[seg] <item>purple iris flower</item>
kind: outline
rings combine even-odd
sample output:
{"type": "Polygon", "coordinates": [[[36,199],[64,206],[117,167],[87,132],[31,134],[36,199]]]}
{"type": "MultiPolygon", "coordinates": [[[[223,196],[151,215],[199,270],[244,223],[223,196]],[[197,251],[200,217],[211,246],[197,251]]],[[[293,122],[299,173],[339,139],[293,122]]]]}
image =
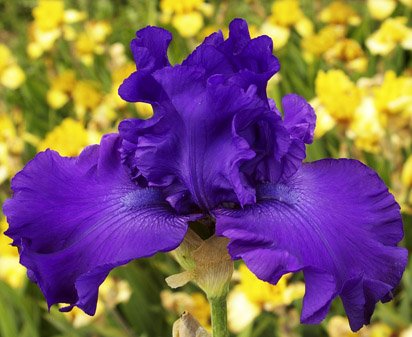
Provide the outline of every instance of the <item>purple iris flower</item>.
{"type": "Polygon", "coordinates": [[[275,284],[284,273],[303,271],[306,287],[301,318],[303,323],[318,323],[325,318],[333,299],[340,295],[353,331],[369,323],[376,302],[390,300],[392,291],[399,282],[407,262],[407,250],[396,246],[403,236],[402,222],[398,204],[375,172],[358,161],[346,159],[328,159],[303,164],[306,144],[312,143],[315,124],[315,112],[303,98],[292,93],[282,99],[282,114],[266,94],[267,81],[281,68],[277,59],[272,54],[272,40],[265,35],[251,40],[246,22],[237,18],[230,25],[230,36],[225,41],[220,31],[211,35],[180,65],[171,66],[166,55],[172,34],[160,28],[148,27],[138,31],[130,46],[138,69],[120,86],[119,93],[126,101],[151,103],[155,115],[148,120],[130,119],[120,122],[119,133],[103,136],[101,144],[88,147],[76,158],[63,157],[51,150],[40,153],[12,180],[13,197],[6,202],[3,209],[10,225],[7,234],[20,249],[21,263],[27,267],[30,278],[39,285],[50,306],[56,303],[67,303],[66,311],[76,305],[90,315],[95,313],[99,285],[113,268],[134,259],[172,250],[181,244],[190,222],[203,217],[211,219],[217,234],[231,239],[228,249],[233,259],[242,259],[259,278],[275,284]]]}

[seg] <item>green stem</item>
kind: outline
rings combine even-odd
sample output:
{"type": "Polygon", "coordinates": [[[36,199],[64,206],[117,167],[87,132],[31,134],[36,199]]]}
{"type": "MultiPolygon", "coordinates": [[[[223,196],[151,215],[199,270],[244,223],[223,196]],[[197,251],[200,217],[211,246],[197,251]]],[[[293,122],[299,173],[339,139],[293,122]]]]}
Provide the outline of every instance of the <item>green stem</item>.
{"type": "Polygon", "coordinates": [[[211,307],[211,317],[212,325],[213,337],[229,337],[227,322],[227,306],[226,299],[226,293],[220,297],[213,298],[209,298],[209,302],[211,307]]]}

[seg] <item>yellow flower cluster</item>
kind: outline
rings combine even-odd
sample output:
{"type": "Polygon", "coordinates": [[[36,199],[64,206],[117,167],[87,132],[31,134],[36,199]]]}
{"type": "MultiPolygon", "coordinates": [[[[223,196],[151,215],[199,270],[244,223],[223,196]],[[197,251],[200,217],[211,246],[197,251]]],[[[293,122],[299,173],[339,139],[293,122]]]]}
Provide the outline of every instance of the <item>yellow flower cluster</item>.
{"type": "Polygon", "coordinates": [[[228,299],[228,313],[229,327],[233,332],[238,333],[247,327],[263,310],[272,312],[282,307],[288,306],[294,301],[303,297],[305,290],[303,282],[290,282],[291,274],[284,275],[275,286],[257,279],[255,275],[244,265],[240,265],[238,272],[239,282],[229,294],[228,299]]]}
{"type": "Polygon", "coordinates": [[[269,36],[274,40],[274,49],[280,49],[286,45],[289,39],[292,27],[302,36],[308,36],[312,34],[313,30],[313,24],[304,14],[300,7],[298,0],[278,0],[273,3],[271,14],[260,27],[259,35],[264,34],[269,36]]]}
{"type": "Polygon", "coordinates": [[[90,135],[81,122],[69,118],[65,118],[63,122],[48,133],[45,137],[38,145],[37,150],[42,151],[48,149],[48,148],[59,152],[62,156],[77,156],[85,146],[95,143],[93,138],[91,139],[90,135]]]}
{"type": "MultiPolygon", "coordinates": [[[[372,17],[373,18],[377,20],[383,20],[389,17],[395,10],[397,6],[398,1],[396,0],[367,0],[367,7],[369,12],[372,17]]],[[[399,0],[399,2],[406,6],[410,8],[412,8],[412,1],[410,0],[399,0]]]]}
{"type": "Polygon", "coordinates": [[[31,58],[36,59],[40,57],[46,52],[51,51],[57,40],[62,37],[67,41],[73,41],[75,54],[85,65],[91,65],[94,61],[94,55],[101,55],[105,48],[105,42],[112,30],[111,25],[105,21],[88,21],[82,26],[78,26],[79,23],[86,20],[88,14],[74,9],[64,9],[64,0],[39,0],[38,5],[34,8],[32,12],[34,19],[29,29],[30,42],[27,47],[27,52],[31,58]]]}
{"type": "Polygon", "coordinates": [[[378,153],[382,151],[382,142],[387,134],[388,127],[397,129],[410,127],[412,119],[412,77],[406,75],[398,76],[392,71],[387,71],[383,78],[376,78],[375,80],[359,79],[357,83],[352,82],[348,76],[341,70],[331,70],[327,72],[320,71],[316,79],[316,92],[317,96],[313,101],[314,106],[318,109],[318,118],[315,133],[316,137],[321,137],[337,124],[341,126],[348,137],[354,139],[356,146],[361,150],[378,153]]]}
{"type": "Polygon", "coordinates": [[[321,57],[329,64],[334,66],[340,63],[344,65],[349,70],[356,72],[365,72],[367,65],[367,58],[359,42],[354,39],[347,37],[348,31],[348,26],[355,26],[360,24],[360,17],[352,7],[343,1],[333,1],[319,13],[319,20],[325,25],[316,34],[309,34],[304,37],[301,44],[304,57],[308,63],[312,63],[316,59],[321,57]]]}
{"type": "Polygon", "coordinates": [[[94,60],[94,54],[99,55],[103,54],[105,47],[105,41],[112,31],[111,25],[105,21],[90,21],[85,24],[84,29],[77,37],[75,44],[75,51],[80,60],[87,65],[91,65],[94,60]]]}
{"type": "Polygon", "coordinates": [[[375,32],[367,39],[366,44],[371,53],[374,54],[385,56],[389,54],[394,50],[396,46],[400,46],[406,50],[412,50],[412,28],[408,27],[408,21],[407,17],[397,17],[393,18],[389,18],[385,20],[377,31],[375,32]]]}
{"type": "Polygon", "coordinates": [[[75,36],[75,31],[71,25],[86,19],[86,14],[73,9],[64,10],[64,0],[39,0],[38,5],[34,8],[32,12],[34,20],[30,26],[29,31],[30,42],[27,47],[27,51],[30,57],[34,59],[40,57],[43,53],[51,50],[57,40],[62,36],[68,40],[73,40],[75,36]]]}

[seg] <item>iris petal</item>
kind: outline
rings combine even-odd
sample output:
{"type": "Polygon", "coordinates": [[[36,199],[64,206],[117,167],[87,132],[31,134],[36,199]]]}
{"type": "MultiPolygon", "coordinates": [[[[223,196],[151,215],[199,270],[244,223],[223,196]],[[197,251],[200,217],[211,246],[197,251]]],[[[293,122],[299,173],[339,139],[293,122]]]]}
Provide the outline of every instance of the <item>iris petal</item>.
{"type": "Polygon", "coordinates": [[[201,66],[205,69],[207,77],[217,74],[223,74],[228,81],[242,87],[245,91],[251,85],[256,85],[258,95],[262,98],[266,100],[266,88],[267,82],[280,68],[280,64],[277,58],[273,54],[273,44],[271,39],[267,36],[261,36],[251,40],[246,21],[242,19],[235,19],[230,23],[229,30],[229,38],[225,41],[221,33],[215,33],[208,37],[183,63],[183,65],[195,66],[201,66]]]}
{"type": "Polygon", "coordinates": [[[275,138],[273,127],[276,123],[276,117],[267,107],[266,102],[257,98],[253,86],[247,92],[235,85],[223,84],[219,75],[204,80],[204,68],[181,66],[163,68],[154,73],[154,77],[168,96],[170,104],[159,107],[155,116],[149,121],[131,120],[123,121],[119,127],[120,134],[126,141],[136,144],[136,166],[152,186],[176,186],[172,189],[181,191],[176,185],[186,187],[187,192],[193,197],[193,201],[202,208],[211,209],[221,202],[239,202],[245,204],[255,202],[254,190],[241,171],[242,164],[255,157],[256,153],[247,139],[248,130],[253,130],[254,135],[259,134],[258,128],[267,128],[266,132],[260,134],[265,147],[271,147],[271,139],[275,138]]]}
{"type": "Polygon", "coordinates": [[[131,181],[120,161],[119,147],[121,142],[117,135],[108,135],[103,138],[100,146],[92,146],[85,149],[79,157],[73,158],[62,157],[56,152],[48,150],[39,154],[13,179],[12,186],[14,194],[5,204],[3,209],[10,225],[6,234],[12,238],[15,246],[19,247],[21,255],[21,263],[28,268],[31,279],[37,283],[45,295],[49,306],[58,303],[67,303],[69,309],[76,305],[89,314],[95,314],[98,288],[112,268],[124,264],[133,259],[150,256],[161,251],[170,251],[179,245],[185,234],[190,217],[178,216],[164,200],[160,190],[153,188],[140,188],[131,181]]]}
{"type": "Polygon", "coordinates": [[[139,70],[125,80],[119,91],[123,98],[133,101],[138,100],[151,103],[156,114],[148,121],[130,120],[123,121],[119,127],[119,132],[124,139],[123,160],[136,180],[147,180],[149,185],[167,187],[169,201],[180,210],[198,208],[210,210],[223,202],[232,202],[244,205],[255,202],[254,184],[265,181],[276,182],[290,177],[297,171],[306,155],[305,144],[312,142],[315,119],[313,110],[304,99],[296,95],[289,95],[284,98],[285,122],[280,113],[266,95],[266,84],[270,77],[279,70],[279,61],[272,53],[272,40],[265,35],[251,40],[246,21],[236,18],[230,25],[229,38],[225,41],[221,32],[211,34],[181,65],[171,66],[167,62],[166,51],[171,37],[163,31],[149,27],[139,31],[132,45],[139,70]],[[145,55],[152,55],[154,62],[148,62],[145,55]]]}
{"type": "Polygon", "coordinates": [[[314,133],[316,121],[316,116],[314,111],[312,107],[308,104],[304,98],[298,95],[294,94],[288,94],[282,98],[282,104],[284,111],[285,116],[284,119],[284,124],[290,133],[293,138],[298,139],[307,144],[309,144],[313,142],[314,133]]]}
{"type": "Polygon", "coordinates": [[[258,191],[256,205],[247,206],[242,210],[220,210],[215,212],[218,233],[231,239],[229,249],[233,258],[242,258],[248,266],[259,278],[275,284],[284,273],[303,270],[306,281],[306,291],[301,318],[304,323],[319,323],[325,316],[332,300],[338,295],[342,298],[352,329],[357,330],[368,323],[376,303],[380,300],[385,300],[393,289],[399,282],[407,262],[407,250],[395,246],[403,237],[402,222],[398,205],[376,173],[356,160],[325,160],[303,165],[296,174],[284,183],[263,185],[258,191]]]}
{"type": "Polygon", "coordinates": [[[157,70],[170,65],[167,55],[167,50],[172,38],[171,34],[167,30],[157,27],[149,26],[136,32],[136,38],[131,41],[131,48],[136,65],[137,71],[130,75],[119,88],[119,95],[125,100],[131,102],[136,102],[140,101],[149,103],[153,103],[161,100],[162,92],[158,84],[152,77],[152,73],[157,70]]]}

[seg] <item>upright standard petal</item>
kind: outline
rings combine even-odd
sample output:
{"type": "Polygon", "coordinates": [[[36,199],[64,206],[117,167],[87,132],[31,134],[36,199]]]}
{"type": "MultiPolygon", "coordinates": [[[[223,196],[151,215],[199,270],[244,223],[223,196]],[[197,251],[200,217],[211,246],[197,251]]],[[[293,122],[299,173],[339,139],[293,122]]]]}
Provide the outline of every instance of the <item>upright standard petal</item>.
{"type": "Polygon", "coordinates": [[[407,261],[407,251],[396,246],[403,236],[402,223],[398,205],[376,173],[358,161],[341,159],[343,160],[323,160],[303,165],[293,177],[283,183],[261,185],[257,194],[258,201],[256,205],[247,206],[242,210],[220,210],[215,212],[217,223],[217,233],[230,238],[229,250],[233,258],[242,258],[248,266],[259,278],[275,284],[284,273],[303,270],[306,283],[306,289],[301,318],[303,323],[318,323],[325,317],[334,298],[340,296],[348,316],[352,330],[357,330],[369,322],[376,303],[380,300],[387,300],[395,286],[399,283],[407,261]]]}
{"type": "Polygon", "coordinates": [[[98,288],[112,268],[126,263],[135,258],[151,256],[157,252],[170,251],[179,245],[185,234],[189,217],[178,217],[164,199],[160,190],[152,188],[140,188],[131,181],[120,161],[119,147],[122,140],[116,135],[106,135],[100,144],[86,148],[78,158],[61,157],[57,152],[48,150],[37,155],[12,181],[13,197],[6,202],[3,209],[9,223],[9,230],[5,233],[13,239],[13,244],[20,249],[21,263],[28,268],[29,277],[38,284],[45,296],[49,306],[58,303],[67,303],[68,307],[62,310],[69,310],[76,305],[90,315],[94,314],[96,307],[98,288]]]}
{"type": "Polygon", "coordinates": [[[171,34],[167,30],[157,27],[148,26],[136,32],[136,38],[132,40],[130,45],[136,65],[137,71],[130,75],[119,88],[119,95],[125,100],[131,102],[136,102],[140,101],[149,103],[153,103],[159,101],[162,95],[161,89],[156,81],[152,78],[152,73],[157,70],[170,65],[167,55],[167,50],[172,38],[171,34]]]}
{"type": "Polygon", "coordinates": [[[183,65],[204,67],[207,78],[216,74],[223,74],[228,81],[242,87],[245,91],[251,85],[255,85],[259,96],[266,100],[266,86],[268,81],[280,68],[280,64],[277,58],[273,54],[273,44],[271,39],[267,36],[260,36],[251,40],[246,20],[241,19],[235,19],[230,23],[229,30],[229,38],[225,41],[221,32],[215,33],[205,39],[205,41],[182,63],[183,65]]]}
{"type": "Polygon", "coordinates": [[[240,166],[257,155],[273,157],[275,133],[276,117],[267,107],[267,103],[257,97],[253,85],[247,92],[235,85],[222,83],[219,74],[205,81],[203,68],[184,66],[166,67],[153,75],[169,98],[169,104],[159,105],[157,114],[151,119],[146,121],[136,120],[126,120],[119,125],[119,132],[126,141],[137,145],[133,163],[152,186],[167,186],[174,185],[173,191],[186,192],[193,197],[193,202],[203,209],[211,209],[221,202],[238,202],[242,204],[253,203],[255,199],[255,192],[240,166]]]}
{"type": "Polygon", "coordinates": [[[162,30],[156,33],[153,26],[137,32],[138,38],[132,45],[139,70],[126,80],[118,91],[125,100],[150,102],[156,114],[148,121],[126,120],[120,124],[119,131],[124,140],[121,157],[136,181],[147,182],[152,186],[167,187],[168,199],[175,207],[185,199],[186,209],[200,208],[210,210],[222,202],[234,202],[243,205],[255,202],[254,184],[265,181],[276,182],[283,177],[287,178],[295,173],[306,155],[305,144],[312,140],[314,124],[313,109],[299,96],[288,95],[284,100],[286,120],[282,121],[281,115],[267,99],[265,90],[268,79],[279,70],[279,62],[272,52],[272,40],[265,35],[251,40],[246,21],[236,18],[230,25],[229,38],[225,41],[221,32],[212,34],[180,65],[168,66],[166,51],[171,37],[162,30]],[[147,60],[147,55],[153,58],[152,63],[147,60]]]}
{"type": "MultiPolygon", "coordinates": [[[[283,125],[288,131],[290,138],[289,148],[287,152],[281,159],[281,166],[280,170],[282,175],[281,178],[286,179],[292,176],[300,167],[306,156],[306,151],[305,144],[309,144],[313,141],[316,118],[315,112],[308,102],[302,97],[296,94],[288,94],[282,98],[282,106],[284,114],[284,121],[283,125]]],[[[276,113],[280,114],[274,105],[273,109],[276,113]]],[[[268,181],[275,182],[273,180],[268,181]]]]}
{"type": "Polygon", "coordinates": [[[301,140],[303,143],[310,144],[313,142],[314,133],[316,122],[316,115],[312,107],[307,102],[304,98],[296,94],[288,94],[282,98],[282,104],[284,112],[284,124],[290,133],[293,138],[301,140]]]}
{"type": "MultiPolygon", "coordinates": [[[[218,32],[211,35],[191,54],[183,61],[182,65],[200,67],[204,69],[206,79],[217,74],[224,75],[226,80],[247,90],[250,85],[256,86],[258,94],[261,98],[266,99],[266,87],[268,80],[281,68],[278,60],[273,54],[273,47],[272,40],[267,36],[261,36],[251,40],[246,21],[242,19],[235,19],[230,24],[230,32],[228,40],[224,40],[222,33],[218,32]]],[[[170,65],[167,56],[167,49],[171,40],[171,34],[164,29],[149,26],[136,32],[136,39],[132,40],[131,47],[138,70],[128,77],[119,88],[119,95],[127,101],[134,102],[141,101],[157,105],[164,97],[161,90],[152,76],[153,72],[170,65]]]]}

